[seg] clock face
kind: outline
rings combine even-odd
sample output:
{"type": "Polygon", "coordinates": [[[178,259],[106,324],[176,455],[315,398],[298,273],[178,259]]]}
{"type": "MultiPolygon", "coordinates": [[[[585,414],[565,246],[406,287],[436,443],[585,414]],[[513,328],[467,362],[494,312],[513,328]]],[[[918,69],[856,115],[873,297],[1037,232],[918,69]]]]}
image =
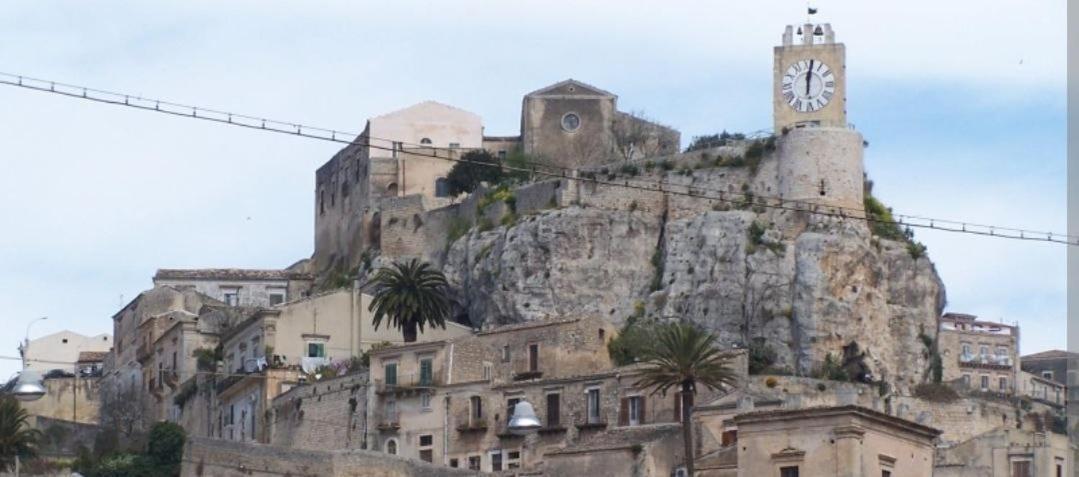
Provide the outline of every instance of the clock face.
{"type": "Polygon", "coordinates": [[[791,64],[782,78],[782,93],[785,101],[795,110],[801,112],[813,112],[824,108],[830,101],[835,93],[836,81],[833,72],[830,67],[820,60],[812,59],[804,59],[791,64]]]}

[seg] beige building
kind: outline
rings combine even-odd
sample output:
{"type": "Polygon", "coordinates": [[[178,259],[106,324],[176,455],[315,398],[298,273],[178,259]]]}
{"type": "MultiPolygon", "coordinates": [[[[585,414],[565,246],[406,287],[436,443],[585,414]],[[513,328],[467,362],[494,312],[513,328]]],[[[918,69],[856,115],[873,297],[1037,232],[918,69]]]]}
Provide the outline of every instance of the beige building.
{"type": "MultiPolygon", "coordinates": [[[[221,338],[225,379],[219,382],[216,389],[219,405],[217,418],[218,430],[215,435],[229,440],[269,442],[269,427],[266,416],[272,400],[298,383],[302,375],[315,380],[324,366],[348,372],[351,361],[378,344],[402,344],[404,339],[398,330],[385,324],[376,331],[372,323],[373,314],[368,309],[372,297],[353,289],[342,289],[291,302],[272,308],[259,310],[246,320],[230,329],[221,338]]],[[[444,328],[428,328],[419,335],[420,343],[407,346],[422,346],[427,340],[443,340],[472,334],[471,328],[450,322],[444,328]]]]}
{"type": "Polygon", "coordinates": [[[81,352],[108,352],[112,347],[112,337],[108,334],[101,334],[93,336],[87,336],[65,330],[31,340],[28,344],[20,344],[20,352],[27,361],[27,367],[43,374],[53,370],[58,370],[68,373],[74,373],[81,352]]]}
{"type": "Polygon", "coordinates": [[[1066,406],[1067,390],[1066,386],[1060,383],[1026,371],[1020,371],[1019,378],[1018,394],[1050,406],[1062,409],[1066,406]]]}
{"type": "Polygon", "coordinates": [[[1073,475],[1073,457],[1076,447],[1068,442],[1067,436],[1059,434],[1010,428],[1002,428],[997,430],[985,433],[946,449],[938,449],[933,477],[1052,477],[1073,475]]]}
{"type": "Polygon", "coordinates": [[[231,306],[256,307],[266,307],[276,305],[300,298],[308,293],[311,285],[311,276],[299,272],[287,270],[227,269],[158,269],[153,278],[154,286],[169,286],[178,290],[190,289],[231,306]]]}
{"type": "Polygon", "coordinates": [[[941,432],[935,429],[857,406],[841,406],[792,410],[763,411],[741,414],[733,419],[737,429],[737,477],[771,476],[790,477],[827,475],[856,477],[933,476],[934,441],[941,432]]]}
{"type": "Polygon", "coordinates": [[[1014,394],[1020,369],[1018,360],[1019,328],[1016,326],[978,320],[972,315],[953,313],[946,313],[939,319],[938,338],[938,347],[943,363],[943,381],[957,384],[962,388],[983,392],[989,392],[1001,394],[1014,394]]]}

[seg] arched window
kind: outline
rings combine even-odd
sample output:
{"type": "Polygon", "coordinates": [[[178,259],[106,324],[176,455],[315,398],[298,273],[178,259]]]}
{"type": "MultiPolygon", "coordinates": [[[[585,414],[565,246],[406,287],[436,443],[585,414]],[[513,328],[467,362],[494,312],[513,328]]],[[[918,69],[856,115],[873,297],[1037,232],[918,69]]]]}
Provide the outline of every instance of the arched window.
{"type": "Polygon", "coordinates": [[[448,179],[441,177],[436,179],[435,184],[435,197],[447,197],[450,195],[448,179]]]}
{"type": "Polygon", "coordinates": [[[430,145],[432,144],[432,140],[429,138],[428,138],[425,137],[420,140],[420,144],[423,145],[430,145]]]}
{"type": "Polygon", "coordinates": [[[398,194],[398,187],[397,183],[390,183],[387,187],[387,195],[392,196],[397,196],[398,194]]]}
{"type": "Polygon", "coordinates": [[[391,438],[387,440],[386,445],[386,453],[393,455],[397,455],[397,444],[396,440],[391,438]]]}

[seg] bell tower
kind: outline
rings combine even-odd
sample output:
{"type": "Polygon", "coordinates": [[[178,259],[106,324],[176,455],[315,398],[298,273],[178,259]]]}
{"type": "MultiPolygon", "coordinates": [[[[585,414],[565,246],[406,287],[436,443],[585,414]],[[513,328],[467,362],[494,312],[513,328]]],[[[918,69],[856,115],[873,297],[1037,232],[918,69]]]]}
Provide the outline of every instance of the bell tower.
{"type": "Polygon", "coordinates": [[[774,48],[774,132],[778,138],[778,179],[780,196],[804,206],[833,209],[847,216],[862,216],[864,191],[863,136],[848,125],[846,115],[845,49],[843,44],[835,42],[831,25],[806,23],[798,27],[786,26],[782,45],[774,48]]]}
{"type": "Polygon", "coordinates": [[[846,127],[846,81],[845,48],[843,44],[835,42],[835,35],[829,23],[816,24],[806,23],[799,26],[786,26],[782,39],[782,45],[774,48],[774,81],[773,88],[774,130],[777,135],[785,129],[808,125],[832,127],[846,127]]]}

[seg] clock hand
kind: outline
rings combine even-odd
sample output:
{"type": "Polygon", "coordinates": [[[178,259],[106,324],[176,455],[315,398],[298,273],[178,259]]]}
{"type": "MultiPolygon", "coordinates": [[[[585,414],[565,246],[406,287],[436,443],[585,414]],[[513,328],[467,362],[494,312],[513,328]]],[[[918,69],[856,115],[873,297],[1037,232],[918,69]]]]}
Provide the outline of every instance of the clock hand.
{"type": "Polygon", "coordinates": [[[811,77],[814,64],[814,59],[810,59],[809,68],[806,74],[806,96],[808,97],[810,94],[810,89],[811,77]]]}

